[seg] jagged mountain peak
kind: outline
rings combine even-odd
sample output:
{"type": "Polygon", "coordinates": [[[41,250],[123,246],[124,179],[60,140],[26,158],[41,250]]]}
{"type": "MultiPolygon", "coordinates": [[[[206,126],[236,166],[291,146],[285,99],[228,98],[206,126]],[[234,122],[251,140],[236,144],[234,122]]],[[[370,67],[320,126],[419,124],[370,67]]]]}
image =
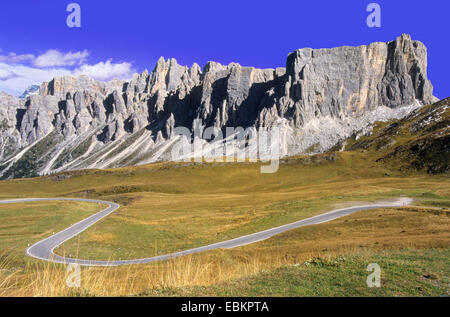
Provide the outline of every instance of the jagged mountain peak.
{"type": "Polygon", "coordinates": [[[39,93],[40,85],[40,84],[35,83],[31,85],[18,97],[22,99],[23,99],[31,95],[37,94],[39,93]]]}

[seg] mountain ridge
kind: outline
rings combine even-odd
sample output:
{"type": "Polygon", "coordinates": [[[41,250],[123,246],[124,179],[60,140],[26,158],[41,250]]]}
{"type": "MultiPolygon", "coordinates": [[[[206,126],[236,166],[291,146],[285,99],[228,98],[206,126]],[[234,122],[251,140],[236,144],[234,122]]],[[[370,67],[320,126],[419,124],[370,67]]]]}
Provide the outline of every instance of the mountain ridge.
{"type": "Polygon", "coordinates": [[[34,176],[75,169],[115,167],[144,164],[160,160],[170,160],[170,150],[174,142],[173,129],[182,125],[192,131],[196,118],[205,126],[213,126],[220,130],[230,127],[256,128],[267,127],[280,127],[284,132],[282,156],[325,151],[341,140],[377,121],[401,117],[421,106],[437,100],[432,93],[433,88],[427,77],[427,49],[420,41],[412,41],[409,35],[402,35],[394,41],[385,43],[379,42],[357,47],[346,46],[328,49],[299,49],[288,55],[285,68],[259,69],[232,63],[226,66],[211,61],[202,68],[195,63],[190,67],[178,65],[175,59],[159,59],[153,71],[134,75],[130,81],[114,80],[107,83],[96,81],[87,76],[71,77],[56,77],[40,86],[38,95],[31,95],[22,102],[8,96],[0,96],[0,178],[9,178],[34,176]]]}
{"type": "Polygon", "coordinates": [[[17,98],[19,98],[24,99],[31,95],[37,94],[39,93],[40,85],[40,84],[35,83],[31,85],[17,98]]]}

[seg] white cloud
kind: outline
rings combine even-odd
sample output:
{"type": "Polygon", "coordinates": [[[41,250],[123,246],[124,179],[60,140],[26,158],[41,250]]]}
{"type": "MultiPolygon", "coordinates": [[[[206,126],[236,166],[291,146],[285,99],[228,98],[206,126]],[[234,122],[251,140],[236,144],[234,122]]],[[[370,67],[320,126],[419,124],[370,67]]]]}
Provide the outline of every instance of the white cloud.
{"type": "Polygon", "coordinates": [[[58,76],[71,75],[72,72],[73,71],[61,68],[45,69],[41,69],[23,65],[11,65],[3,63],[0,63],[0,73],[5,72],[13,73],[17,76],[4,80],[0,81],[0,91],[4,91],[11,94],[15,95],[19,95],[27,88],[31,85],[35,83],[40,83],[51,80],[53,77],[58,76]]]}
{"type": "Polygon", "coordinates": [[[73,74],[76,76],[81,75],[87,75],[93,78],[98,80],[107,81],[112,79],[116,77],[122,79],[126,79],[131,78],[134,71],[131,63],[124,62],[120,63],[113,63],[110,59],[105,62],[100,62],[94,65],[85,64],[76,69],[73,74]]]}
{"type": "Polygon", "coordinates": [[[84,63],[89,54],[90,53],[86,50],[73,53],[71,52],[64,54],[56,50],[52,49],[39,56],[33,61],[33,65],[40,68],[46,67],[65,66],[71,66],[78,65],[84,63]]]}
{"type": "Polygon", "coordinates": [[[18,75],[11,71],[6,69],[1,69],[0,67],[0,81],[3,81],[8,80],[13,78],[18,77],[18,75]]]}
{"type": "Polygon", "coordinates": [[[0,91],[4,91],[11,94],[19,95],[32,84],[40,83],[50,80],[56,76],[73,75],[71,76],[87,75],[97,80],[106,81],[116,78],[125,79],[130,79],[134,71],[133,65],[127,62],[113,63],[111,59],[93,64],[86,63],[89,53],[87,50],[65,53],[55,50],[49,50],[43,54],[36,57],[32,54],[26,54],[18,55],[14,53],[10,53],[6,55],[0,55],[0,91]]]}
{"type": "Polygon", "coordinates": [[[15,53],[10,53],[7,55],[0,55],[0,62],[5,63],[9,63],[13,64],[27,62],[31,61],[35,59],[35,56],[31,54],[26,54],[18,55],[15,53]]]}

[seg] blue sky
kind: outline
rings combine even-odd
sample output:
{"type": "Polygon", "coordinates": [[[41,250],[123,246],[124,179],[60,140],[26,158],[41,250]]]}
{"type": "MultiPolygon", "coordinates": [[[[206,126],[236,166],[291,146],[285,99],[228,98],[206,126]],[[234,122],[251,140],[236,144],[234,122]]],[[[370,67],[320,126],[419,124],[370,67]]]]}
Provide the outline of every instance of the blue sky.
{"type": "Polygon", "coordinates": [[[202,67],[209,59],[223,63],[237,62],[242,65],[269,68],[284,66],[287,54],[296,49],[304,47],[318,48],[339,46],[368,44],[375,41],[391,41],[404,32],[411,34],[412,38],[424,42],[428,49],[429,64],[428,73],[434,87],[435,96],[442,98],[450,96],[450,88],[446,81],[449,71],[448,17],[450,13],[450,2],[446,0],[412,1],[318,0],[314,1],[288,0],[267,1],[263,0],[156,1],[42,0],[23,0],[19,1],[2,1],[0,12],[0,90],[18,94],[31,82],[47,80],[55,75],[92,73],[102,80],[108,80],[112,77],[129,78],[134,71],[152,70],[159,56],[176,58],[180,64],[189,65],[196,61],[202,67]],[[374,1],[381,5],[381,28],[367,28],[366,23],[366,6],[374,1]],[[66,24],[66,6],[74,1],[81,6],[81,28],[69,28],[66,24]]]}

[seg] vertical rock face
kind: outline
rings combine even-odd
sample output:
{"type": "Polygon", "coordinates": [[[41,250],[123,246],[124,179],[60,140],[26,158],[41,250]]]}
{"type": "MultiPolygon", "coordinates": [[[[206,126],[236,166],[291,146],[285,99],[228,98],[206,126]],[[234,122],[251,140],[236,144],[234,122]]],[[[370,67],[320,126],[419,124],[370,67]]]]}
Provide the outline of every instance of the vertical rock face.
{"type": "Polygon", "coordinates": [[[285,105],[281,115],[286,115],[291,110],[293,119],[296,127],[300,127],[310,120],[315,117],[331,116],[336,117],[361,115],[382,105],[392,108],[413,104],[416,99],[424,103],[433,102],[432,87],[426,76],[427,56],[425,46],[421,43],[410,39],[409,35],[403,35],[395,41],[388,43],[374,43],[367,46],[351,47],[341,47],[329,49],[313,49],[307,48],[298,50],[290,54],[287,60],[286,77],[282,91],[284,99],[278,105],[285,105]]]}
{"type": "Polygon", "coordinates": [[[430,82],[427,78],[427,51],[423,43],[416,41],[411,41],[410,35],[403,35],[394,42],[388,43],[388,53],[386,67],[386,71],[379,89],[381,93],[383,103],[390,107],[394,107],[400,104],[404,104],[412,101],[413,97],[425,103],[430,103],[435,100],[432,95],[433,88],[430,82]]]}
{"type": "Polygon", "coordinates": [[[106,83],[96,81],[86,76],[74,77],[58,77],[40,86],[39,93],[22,100],[0,93],[0,178],[30,176],[72,169],[112,167],[145,163],[168,158],[173,128],[182,126],[192,129],[195,119],[201,119],[204,126],[213,126],[224,131],[226,127],[263,127],[280,126],[288,131],[284,146],[284,155],[306,153],[313,147],[317,151],[323,151],[354,132],[365,128],[375,120],[385,120],[403,115],[416,106],[433,102],[432,87],[427,77],[427,48],[420,42],[414,41],[406,34],[392,42],[371,44],[367,46],[320,49],[303,48],[288,55],[286,68],[258,69],[233,63],[226,66],[210,61],[202,70],[196,63],[189,67],[178,65],[175,59],[159,59],[153,71],[134,75],[129,82],[117,80],[106,83]]]}

